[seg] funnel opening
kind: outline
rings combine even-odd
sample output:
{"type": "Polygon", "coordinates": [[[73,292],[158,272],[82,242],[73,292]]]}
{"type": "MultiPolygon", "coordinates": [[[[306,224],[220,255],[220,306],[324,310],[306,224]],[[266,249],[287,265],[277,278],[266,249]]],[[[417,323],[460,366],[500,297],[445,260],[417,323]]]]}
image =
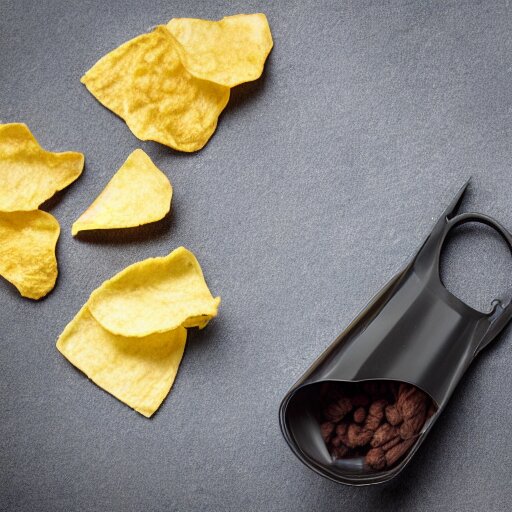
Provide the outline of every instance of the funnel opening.
{"type": "Polygon", "coordinates": [[[358,382],[340,381],[326,381],[309,384],[297,388],[283,403],[282,416],[283,433],[296,455],[307,465],[323,475],[340,482],[362,485],[384,481],[396,475],[420,444],[422,437],[437,414],[438,409],[431,397],[416,387],[396,381],[386,380],[367,380],[358,382]],[[386,407],[390,414],[398,403],[400,414],[392,419],[392,426],[386,416],[386,407]]]}

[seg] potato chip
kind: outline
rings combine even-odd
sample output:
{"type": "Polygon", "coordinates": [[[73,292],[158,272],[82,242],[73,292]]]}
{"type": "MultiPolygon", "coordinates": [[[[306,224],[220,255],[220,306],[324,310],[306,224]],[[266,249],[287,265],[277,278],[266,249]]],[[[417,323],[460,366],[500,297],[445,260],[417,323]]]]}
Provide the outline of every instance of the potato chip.
{"type": "Polygon", "coordinates": [[[104,189],[91,205],[72,226],[72,235],[84,230],[122,228],[133,227],[152,222],[162,219],[169,212],[172,195],[172,188],[168,179],[154,164],[146,153],[141,148],[132,152],[104,189]]]}
{"type": "Polygon", "coordinates": [[[22,296],[33,299],[38,299],[44,296],[53,289],[58,274],[55,248],[60,232],[60,226],[56,219],[48,213],[38,210],[27,212],[22,211],[12,212],[0,212],[0,274],[17,288],[22,296]]]}
{"type": "Polygon", "coordinates": [[[230,92],[229,88],[194,77],[183,67],[177,49],[178,44],[165,26],[158,26],[154,31],[137,37],[125,43],[99,60],[81,79],[91,93],[106,107],[124,119],[130,129],[138,139],[156,141],[181,151],[191,152],[201,149],[207,142],[216,129],[218,117],[227,104],[230,92]]]}
{"type": "Polygon", "coordinates": [[[54,153],[42,149],[38,142],[25,124],[19,123],[11,124],[0,124],[0,211],[6,212],[35,210],[42,203],[77,179],[81,173],[84,165],[84,154],[73,152],[54,153]]]}
{"type": "Polygon", "coordinates": [[[266,59],[273,46],[272,37],[266,16],[262,14],[245,14],[226,17],[219,21],[214,21],[186,18],[180,18],[172,19],[167,25],[168,29],[181,45],[178,49],[183,63],[188,72],[196,77],[229,87],[233,87],[241,83],[255,80],[261,76],[266,59]]]}
{"type": "Polygon", "coordinates": [[[113,333],[125,336],[146,336],[152,333],[169,331],[180,327],[204,327],[212,317],[216,317],[220,298],[213,298],[205,282],[199,263],[193,254],[182,246],[165,257],[151,258],[131,265],[103,284],[91,294],[88,304],[90,312],[102,326],[113,333]]]}
{"type": "Polygon", "coordinates": [[[146,417],[150,417],[159,407],[169,392],[175,379],[185,347],[187,333],[185,328],[179,327],[174,330],[142,337],[132,338],[115,335],[103,328],[93,317],[85,305],[67,326],[57,341],[57,348],[69,361],[83,372],[99,386],[146,417]]]}

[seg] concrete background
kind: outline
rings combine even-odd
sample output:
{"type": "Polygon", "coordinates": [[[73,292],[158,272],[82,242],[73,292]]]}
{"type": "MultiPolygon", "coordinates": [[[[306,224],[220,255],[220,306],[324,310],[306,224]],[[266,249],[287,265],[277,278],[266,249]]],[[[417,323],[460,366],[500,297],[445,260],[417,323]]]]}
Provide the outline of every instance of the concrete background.
{"type": "MultiPolygon", "coordinates": [[[[0,281],[0,510],[5,511],[224,511],[505,511],[512,501],[512,445],[509,432],[512,419],[512,337],[510,329],[474,363],[416,458],[401,476],[387,485],[369,488],[344,487],[320,478],[296,460],[280,435],[277,418],[278,405],[285,392],[386,281],[407,261],[458,188],[471,174],[473,182],[463,209],[490,213],[512,229],[510,162],[512,158],[512,9],[507,2],[447,1],[333,1],[311,2],[177,1],[1,0],[0,5],[0,121],[26,122],[44,147],[53,151],[80,150],[87,156],[83,177],[44,206],[61,222],[62,232],[58,247],[60,274],[55,290],[40,303],[24,299],[5,280],[0,281]],[[182,16],[217,19],[227,14],[265,11],[276,43],[261,80],[236,88],[210,143],[197,154],[180,154],[156,143],[137,141],[122,121],[101,106],[78,81],[82,74],[108,51],[155,25],[182,16]],[[173,390],[153,420],[147,420],[93,385],[54,349],[57,337],[96,286],[134,261],[167,253],[181,244],[196,252],[212,291],[223,298],[219,316],[204,332],[190,332],[186,353],[173,390]],[[139,229],[70,237],[71,224],[96,196],[132,150],[141,146],[169,177],[175,190],[170,218],[139,229]]],[[[457,230],[444,251],[442,273],[446,286],[475,307],[487,309],[492,299],[510,291],[512,265],[507,248],[492,231],[471,226],[457,230]]]]}

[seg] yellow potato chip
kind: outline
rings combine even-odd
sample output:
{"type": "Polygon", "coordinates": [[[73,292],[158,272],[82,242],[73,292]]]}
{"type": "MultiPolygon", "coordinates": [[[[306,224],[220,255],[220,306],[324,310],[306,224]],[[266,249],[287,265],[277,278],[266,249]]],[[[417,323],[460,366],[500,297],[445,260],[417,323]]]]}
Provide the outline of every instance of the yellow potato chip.
{"type": "Polygon", "coordinates": [[[212,317],[216,317],[220,298],[213,298],[205,282],[199,263],[193,254],[182,246],[165,257],[151,258],[131,265],[103,284],[91,294],[88,305],[90,312],[102,326],[113,333],[125,336],[146,336],[152,333],[170,331],[180,326],[191,327],[204,327],[212,317]]]}
{"type": "Polygon", "coordinates": [[[193,77],[182,65],[177,48],[178,44],[165,26],[158,26],[154,31],[137,37],[125,43],[99,60],[81,79],[91,93],[106,107],[124,119],[130,129],[138,139],[156,141],[181,151],[192,152],[202,148],[214,132],[217,125],[218,117],[228,102],[230,90],[226,87],[193,77]]]}
{"type": "Polygon", "coordinates": [[[6,212],[35,210],[42,203],[77,179],[81,173],[84,165],[84,154],[73,152],[55,153],[43,150],[27,126],[21,123],[0,124],[0,211],[6,212]]]}
{"type": "Polygon", "coordinates": [[[181,361],[185,346],[187,333],[185,328],[180,327],[169,332],[154,334],[145,337],[131,338],[115,335],[103,328],[93,317],[85,305],[67,326],[57,341],[57,348],[69,361],[83,372],[99,386],[146,417],[150,417],[159,407],[171,389],[181,361]]]}
{"type": "Polygon", "coordinates": [[[0,274],[17,288],[22,296],[33,299],[38,299],[44,296],[53,289],[58,274],[55,248],[60,232],[60,226],[56,219],[48,213],[38,210],[32,211],[0,212],[0,274]]]}
{"type": "Polygon", "coordinates": [[[181,45],[178,49],[183,63],[188,72],[196,77],[229,87],[233,87],[241,83],[255,80],[261,76],[266,59],[273,46],[273,40],[266,16],[259,13],[255,14],[228,16],[219,21],[214,21],[186,18],[180,18],[172,19],[167,25],[168,29],[181,45]]]}
{"type": "Polygon", "coordinates": [[[91,205],[72,226],[72,235],[84,230],[122,228],[133,227],[152,222],[162,219],[169,211],[172,197],[172,188],[168,179],[154,164],[146,153],[141,148],[132,152],[104,189],[91,205]]]}

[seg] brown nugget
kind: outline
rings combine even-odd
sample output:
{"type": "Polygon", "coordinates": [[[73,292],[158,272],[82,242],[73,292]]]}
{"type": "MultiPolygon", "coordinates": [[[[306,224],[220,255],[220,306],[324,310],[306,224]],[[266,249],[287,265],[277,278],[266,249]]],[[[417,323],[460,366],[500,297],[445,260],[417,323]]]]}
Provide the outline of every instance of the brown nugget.
{"type": "Polygon", "coordinates": [[[399,443],[402,442],[402,439],[399,434],[397,436],[389,441],[381,447],[386,452],[395,446],[399,443]]]}
{"type": "Polygon", "coordinates": [[[364,428],[373,432],[378,428],[381,422],[384,417],[384,409],[387,404],[386,400],[381,399],[376,401],[371,404],[365,422],[364,428]]]}
{"type": "Polygon", "coordinates": [[[384,423],[376,430],[371,441],[371,446],[374,448],[379,447],[398,436],[399,430],[397,427],[393,426],[388,423],[384,423]]]}
{"type": "Polygon", "coordinates": [[[411,418],[419,413],[426,404],[427,396],[420,390],[411,386],[407,388],[400,386],[399,396],[396,405],[397,408],[404,420],[411,418]]]}
{"type": "Polygon", "coordinates": [[[333,422],[325,422],[320,425],[320,431],[323,439],[326,444],[330,439],[334,431],[335,425],[333,422]]]}
{"type": "Polygon", "coordinates": [[[402,408],[404,404],[410,397],[412,395],[416,392],[416,388],[408,384],[401,383],[399,387],[397,400],[395,405],[401,415],[403,416],[402,408]]]}
{"type": "Polygon", "coordinates": [[[373,436],[373,431],[365,429],[358,425],[354,424],[350,424],[348,428],[347,437],[347,446],[354,448],[359,446],[363,446],[370,442],[373,436]]]}
{"type": "Polygon", "coordinates": [[[385,453],[383,449],[379,447],[380,448],[373,448],[367,452],[365,460],[367,464],[374,469],[381,470],[385,468],[386,464],[386,458],[385,453]]]}
{"type": "Polygon", "coordinates": [[[343,419],[346,415],[346,414],[352,410],[352,403],[350,399],[342,397],[338,400],[330,405],[327,409],[325,413],[327,419],[332,421],[337,422],[343,419]]]}
{"type": "Polygon", "coordinates": [[[347,434],[348,428],[348,424],[346,423],[341,423],[337,425],[336,430],[336,436],[340,438],[341,442],[346,445],[348,445],[348,438],[347,434]]]}
{"type": "Polygon", "coordinates": [[[365,407],[360,407],[354,411],[353,418],[356,423],[361,423],[365,420],[366,416],[366,410],[363,408],[365,407]]]}
{"type": "Polygon", "coordinates": [[[413,437],[420,432],[425,422],[426,418],[426,403],[423,403],[423,405],[416,415],[412,417],[405,420],[400,427],[400,435],[404,440],[409,439],[413,437]]]}
{"type": "Polygon", "coordinates": [[[390,405],[385,408],[385,414],[386,418],[389,423],[390,424],[394,426],[400,424],[403,420],[402,416],[395,405],[390,405]]]}
{"type": "Polygon", "coordinates": [[[386,452],[385,453],[386,462],[388,466],[392,466],[409,450],[416,441],[416,438],[407,440],[400,442],[402,443],[397,444],[386,452]]]}

